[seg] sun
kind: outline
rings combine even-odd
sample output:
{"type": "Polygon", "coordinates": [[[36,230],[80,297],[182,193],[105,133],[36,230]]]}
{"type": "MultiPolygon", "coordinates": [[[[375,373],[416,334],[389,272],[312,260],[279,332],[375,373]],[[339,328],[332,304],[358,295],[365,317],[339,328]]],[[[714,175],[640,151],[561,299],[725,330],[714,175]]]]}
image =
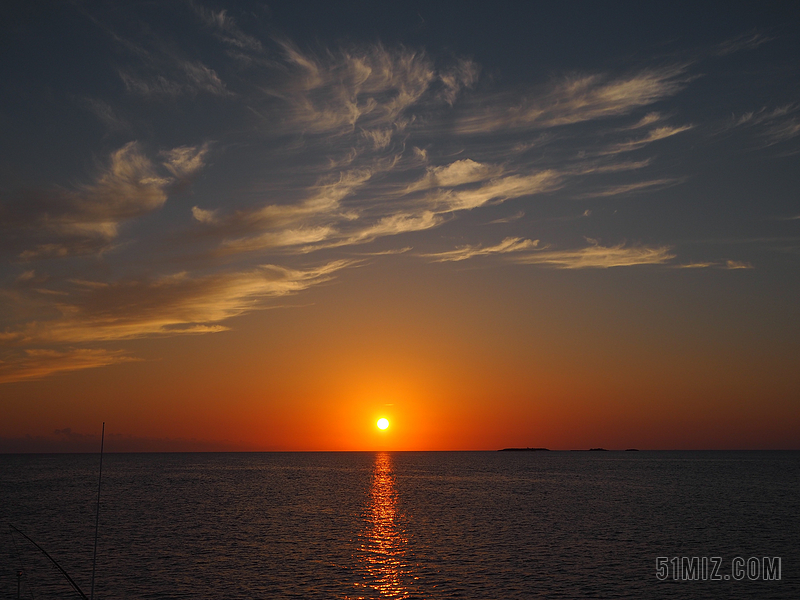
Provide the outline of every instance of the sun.
{"type": "Polygon", "coordinates": [[[377,422],[377,427],[382,430],[388,429],[389,425],[389,421],[385,418],[380,418],[377,422]]]}

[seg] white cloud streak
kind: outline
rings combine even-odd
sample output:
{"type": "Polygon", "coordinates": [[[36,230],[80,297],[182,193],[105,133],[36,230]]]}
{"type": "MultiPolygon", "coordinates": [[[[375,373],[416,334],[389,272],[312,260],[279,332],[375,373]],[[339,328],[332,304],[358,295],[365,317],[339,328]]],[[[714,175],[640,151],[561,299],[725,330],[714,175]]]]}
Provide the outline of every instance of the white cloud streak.
{"type": "Polygon", "coordinates": [[[524,217],[526,213],[523,211],[518,211],[512,215],[505,217],[495,219],[489,222],[491,224],[504,224],[516,221],[524,217]]]}
{"type": "Polygon", "coordinates": [[[0,342],[19,344],[66,344],[131,339],[155,336],[205,333],[226,330],[221,322],[263,307],[265,299],[292,294],[329,280],[335,272],[355,263],[351,261],[334,261],[316,268],[300,270],[268,265],[251,271],[192,277],[185,273],[151,279],[128,279],[111,283],[91,282],[96,285],[77,284],[66,298],[59,299],[55,305],[61,314],[59,319],[31,322],[20,328],[0,332],[0,342]]]}
{"type": "Polygon", "coordinates": [[[645,137],[616,144],[603,152],[605,154],[615,154],[637,150],[651,143],[668,138],[693,128],[692,124],[678,127],[663,126],[650,130],[645,137]]]}
{"type": "Polygon", "coordinates": [[[418,214],[408,214],[400,213],[381,218],[377,223],[367,226],[350,236],[345,243],[349,244],[362,243],[375,240],[376,238],[431,229],[443,223],[443,218],[431,211],[424,211],[418,214]]]}
{"type": "Polygon", "coordinates": [[[468,159],[463,159],[443,166],[429,167],[424,177],[408,186],[407,192],[411,192],[439,187],[455,187],[466,184],[484,181],[502,174],[503,168],[496,165],[484,164],[468,159]]]}
{"type": "Polygon", "coordinates": [[[684,269],[718,268],[727,270],[750,269],[754,268],[751,263],[731,260],[727,260],[722,262],[715,261],[695,262],[687,263],[683,264],[671,265],[673,268],[684,269]]]}
{"type": "Polygon", "coordinates": [[[559,188],[562,184],[562,177],[553,170],[548,170],[529,175],[511,175],[494,179],[478,187],[469,189],[442,190],[427,198],[427,202],[441,212],[450,212],[462,210],[471,210],[492,203],[497,203],[524,196],[548,192],[559,188]]]}
{"type": "Polygon", "coordinates": [[[682,183],[683,179],[658,179],[636,182],[608,187],[597,191],[591,192],[581,195],[582,198],[606,197],[619,196],[645,191],[655,191],[676,185],[682,183]]]}
{"type": "Polygon", "coordinates": [[[540,240],[533,240],[508,237],[498,244],[493,246],[483,247],[480,245],[469,245],[449,251],[439,253],[423,254],[422,256],[429,258],[435,262],[457,262],[476,257],[498,254],[504,254],[524,251],[538,247],[540,240]]]}
{"type": "Polygon", "coordinates": [[[599,74],[577,76],[555,82],[537,94],[529,101],[502,109],[487,110],[464,117],[458,122],[457,131],[463,134],[475,134],[514,128],[546,128],[573,124],[629,114],[634,110],[674,95],[684,87],[687,81],[682,66],[642,71],[626,77],[614,77],[599,74]]]}
{"type": "Polygon", "coordinates": [[[752,264],[748,262],[741,261],[727,260],[725,263],[725,268],[729,270],[748,269],[752,269],[754,268],[752,264]]]}
{"type": "Polygon", "coordinates": [[[481,245],[467,245],[450,251],[420,255],[436,262],[457,262],[477,257],[496,255],[508,255],[506,259],[519,264],[539,265],[562,269],[609,268],[642,265],[663,265],[676,258],[668,246],[648,246],[619,244],[614,246],[602,246],[598,241],[589,239],[589,246],[577,249],[555,250],[546,245],[541,245],[539,240],[533,240],[516,237],[508,237],[497,245],[485,247],[481,245]]]}
{"type": "Polygon", "coordinates": [[[522,264],[539,265],[562,269],[600,269],[644,265],[663,265],[674,259],[675,255],[668,246],[627,246],[620,244],[613,246],[603,246],[594,240],[590,240],[590,245],[584,248],[567,250],[554,250],[548,249],[513,257],[513,261],[522,264]]]}

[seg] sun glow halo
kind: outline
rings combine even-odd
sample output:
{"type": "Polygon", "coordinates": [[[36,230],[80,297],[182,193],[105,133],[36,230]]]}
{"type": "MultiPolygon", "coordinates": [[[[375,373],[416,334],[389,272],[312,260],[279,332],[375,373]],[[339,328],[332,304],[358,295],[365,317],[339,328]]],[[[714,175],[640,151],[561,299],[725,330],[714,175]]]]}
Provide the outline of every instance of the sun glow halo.
{"type": "Polygon", "coordinates": [[[389,425],[389,421],[385,418],[380,418],[377,422],[377,427],[382,430],[386,430],[387,429],[389,425]]]}

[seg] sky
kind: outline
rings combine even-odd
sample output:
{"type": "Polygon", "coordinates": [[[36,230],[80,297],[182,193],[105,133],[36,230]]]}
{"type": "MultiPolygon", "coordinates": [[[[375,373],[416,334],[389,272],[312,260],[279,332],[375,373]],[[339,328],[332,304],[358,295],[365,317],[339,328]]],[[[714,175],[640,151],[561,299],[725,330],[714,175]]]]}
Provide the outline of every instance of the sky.
{"type": "Polygon", "coordinates": [[[488,450],[506,447],[683,449],[800,448],[800,12],[795,3],[381,2],[185,2],[46,2],[5,7],[0,41],[0,451],[92,451],[105,421],[109,451],[236,450],[277,451],[402,450],[488,450]],[[374,425],[381,416],[391,421],[385,432],[374,425]]]}

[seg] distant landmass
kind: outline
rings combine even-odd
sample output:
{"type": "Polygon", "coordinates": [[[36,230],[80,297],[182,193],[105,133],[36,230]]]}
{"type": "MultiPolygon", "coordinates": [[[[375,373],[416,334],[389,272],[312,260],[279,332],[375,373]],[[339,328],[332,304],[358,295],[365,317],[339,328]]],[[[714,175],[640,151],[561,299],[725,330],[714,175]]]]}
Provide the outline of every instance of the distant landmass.
{"type": "MultiPolygon", "coordinates": [[[[542,447],[512,447],[508,448],[504,448],[497,451],[507,452],[530,451],[550,451],[550,449],[542,447]]],[[[583,450],[576,450],[579,451],[584,451],[605,452],[610,450],[600,447],[596,447],[583,450]]],[[[627,452],[638,451],[640,449],[635,448],[629,448],[624,450],[627,452]]]]}

